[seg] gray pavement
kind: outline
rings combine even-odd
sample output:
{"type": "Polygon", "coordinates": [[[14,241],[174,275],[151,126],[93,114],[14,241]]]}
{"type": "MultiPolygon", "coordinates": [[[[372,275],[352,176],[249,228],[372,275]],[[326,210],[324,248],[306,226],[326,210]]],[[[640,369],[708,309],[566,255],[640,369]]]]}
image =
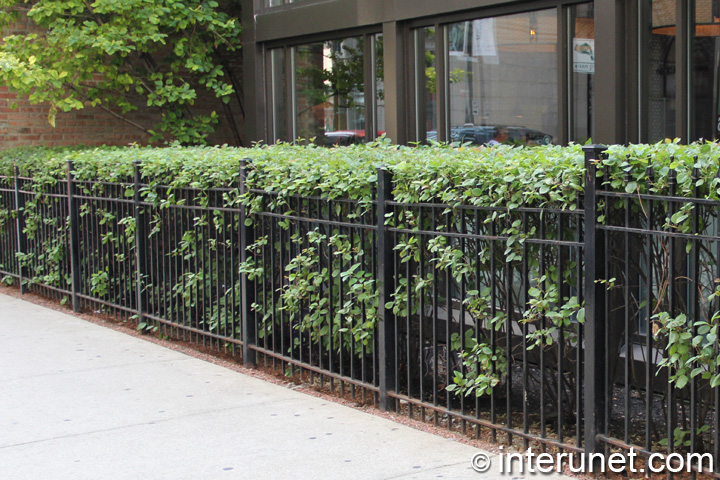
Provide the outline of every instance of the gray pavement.
{"type": "Polygon", "coordinates": [[[480,449],[401,425],[389,420],[272,384],[68,315],[0,294],[0,477],[4,479],[358,479],[450,479],[523,478],[517,475],[500,475],[495,465],[486,474],[472,471],[470,460],[480,449]]]}

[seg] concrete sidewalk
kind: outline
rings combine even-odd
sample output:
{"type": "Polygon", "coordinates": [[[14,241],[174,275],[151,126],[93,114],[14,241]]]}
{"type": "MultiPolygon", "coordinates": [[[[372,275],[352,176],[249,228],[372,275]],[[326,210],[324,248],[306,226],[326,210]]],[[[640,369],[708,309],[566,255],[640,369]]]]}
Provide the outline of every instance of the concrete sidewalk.
{"type": "Polygon", "coordinates": [[[501,476],[495,467],[483,475],[472,470],[470,460],[479,449],[395,423],[389,420],[259,380],[158,345],[55,311],[0,294],[0,477],[4,479],[334,479],[444,479],[521,478],[516,475],[501,476]]]}

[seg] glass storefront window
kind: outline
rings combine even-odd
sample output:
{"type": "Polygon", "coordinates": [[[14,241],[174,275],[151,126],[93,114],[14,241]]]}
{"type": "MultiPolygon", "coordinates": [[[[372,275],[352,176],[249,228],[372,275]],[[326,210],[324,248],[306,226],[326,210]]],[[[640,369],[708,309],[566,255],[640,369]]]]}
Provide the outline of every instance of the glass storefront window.
{"type": "Polygon", "coordinates": [[[302,45],[295,48],[294,57],[295,121],[296,137],[305,141],[312,141],[321,145],[345,145],[365,141],[364,90],[364,43],[362,37],[352,37],[345,39],[302,45]]]}
{"type": "Polygon", "coordinates": [[[572,103],[571,140],[581,144],[593,138],[594,124],[593,98],[595,74],[595,45],[594,12],[593,3],[574,5],[570,10],[572,31],[571,55],[572,61],[572,103]]]}
{"type": "Polygon", "coordinates": [[[293,3],[297,0],[265,0],[265,4],[267,7],[271,7],[278,6],[285,4],[293,3]]]}
{"type": "Polygon", "coordinates": [[[270,110],[268,128],[274,141],[291,141],[312,142],[322,146],[345,145],[368,142],[385,133],[385,95],[383,61],[383,34],[367,35],[269,50],[268,58],[270,83],[268,98],[270,110]]]}
{"type": "Polygon", "coordinates": [[[437,91],[435,31],[435,27],[427,27],[414,30],[413,34],[416,65],[414,82],[416,91],[414,115],[415,119],[414,132],[414,140],[420,142],[438,139],[437,112],[437,91]]]}
{"type": "Polygon", "coordinates": [[[286,140],[293,136],[288,132],[288,104],[286,90],[288,83],[286,63],[287,65],[286,53],[285,49],[280,48],[270,50],[272,96],[272,135],[274,140],[286,140]]]}
{"type": "Polygon", "coordinates": [[[641,91],[642,96],[640,125],[648,129],[641,137],[641,141],[656,142],[668,138],[680,137],[683,142],[717,139],[720,135],[720,102],[718,93],[720,84],[720,0],[692,0],[688,3],[678,4],[678,0],[643,0],[641,16],[644,26],[640,33],[641,43],[642,78],[641,91]],[[685,28],[691,33],[686,38],[678,36],[678,21],[687,21],[685,28]],[[686,4],[692,14],[678,18],[678,7],[685,8],[686,4]],[[678,92],[678,79],[688,78],[684,91],[678,92]],[[678,66],[678,58],[683,62],[678,66]]]}
{"type": "Polygon", "coordinates": [[[643,80],[641,92],[644,97],[644,114],[641,121],[646,125],[647,131],[641,140],[653,143],[676,136],[675,114],[676,108],[676,62],[675,58],[676,38],[676,0],[666,0],[656,1],[646,0],[646,7],[649,11],[645,19],[644,32],[641,32],[642,44],[641,56],[643,68],[643,80]]]}
{"type": "Polygon", "coordinates": [[[455,23],[447,26],[450,136],[453,141],[485,144],[493,141],[516,144],[545,144],[558,142],[558,58],[557,9],[552,9],[455,23]]]}
{"type": "Polygon", "coordinates": [[[718,139],[720,130],[720,109],[718,91],[720,80],[720,3],[716,0],[695,0],[695,35],[693,43],[693,71],[692,90],[695,104],[694,127],[694,136],[689,140],[706,139],[718,139]]]}
{"type": "Polygon", "coordinates": [[[374,36],[375,53],[374,58],[375,64],[373,74],[375,86],[375,119],[377,136],[380,136],[386,132],[385,111],[385,99],[384,76],[384,71],[383,64],[384,60],[383,51],[383,37],[381,33],[374,36]]]}
{"type": "MultiPolygon", "coordinates": [[[[457,141],[485,144],[500,134],[506,143],[531,144],[597,141],[623,143],[628,141],[655,142],[677,137],[683,142],[720,139],[720,0],[633,0],[631,8],[603,9],[607,17],[595,18],[594,3],[588,0],[543,2],[543,10],[527,11],[534,3],[481,5],[474,9],[444,9],[416,18],[378,22],[361,36],[294,46],[300,37],[294,37],[282,48],[268,52],[263,65],[271,85],[263,89],[270,102],[257,118],[262,136],[291,141],[297,137],[314,138],[319,144],[345,144],[371,140],[385,131],[385,95],[394,107],[408,106],[392,116],[394,124],[386,126],[404,142],[457,141]],[[383,76],[383,37],[375,33],[393,22],[393,32],[409,24],[411,35],[392,43],[393,70],[404,63],[386,93],[383,76]],[[595,24],[624,25],[622,44],[618,38],[605,45],[595,44],[595,24]],[[596,50],[609,69],[595,71],[596,50]],[[596,87],[600,85],[608,101],[594,101],[596,87]]],[[[262,5],[285,11],[288,3],[320,9],[325,0],[263,0],[262,5]]],[[[270,45],[278,45],[284,37],[278,32],[270,45]]],[[[287,12],[277,13],[286,22],[293,23],[287,12]]],[[[311,33],[335,35],[331,29],[311,33]]]]}

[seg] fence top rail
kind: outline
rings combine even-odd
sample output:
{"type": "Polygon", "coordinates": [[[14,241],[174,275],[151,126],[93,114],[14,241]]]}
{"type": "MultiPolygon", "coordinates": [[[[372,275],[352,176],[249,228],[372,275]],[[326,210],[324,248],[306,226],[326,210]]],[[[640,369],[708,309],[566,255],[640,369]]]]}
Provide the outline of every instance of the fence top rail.
{"type": "MultiPolygon", "coordinates": [[[[12,176],[0,176],[0,179],[14,180],[16,179],[22,181],[34,182],[38,179],[36,177],[16,176],[18,177],[12,176]]],[[[65,178],[55,178],[56,182],[59,183],[67,183],[67,179],[65,178]]]]}
{"type": "Polygon", "coordinates": [[[364,229],[377,230],[377,225],[374,223],[357,223],[324,219],[320,219],[311,217],[307,217],[269,212],[257,212],[252,215],[263,217],[277,218],[297,221],[301,222],[322,224],[334,226],[354,228],[360,228],[364,229]]]}
{"type": "Polygon", "coordinates": [[[43,197],[58,198],[67,198],[67,193],[42,192],[38,192],[30,191],[19,189],[18,193],[22,195],[35,196],[39,195],[43,197]]]}
{"type": "Polygon", "coordinates": [[[596,228],[600,230],[620,232],[665,237],[670,237],[691,240],[701,240],[715,242],[720,241],[720,236],[677,232],[665,230],[638,228],[598,224],[596,228]]]}
{"type": "MultiPolygon", "coordinates": [[[[314,195],[307,196],[301,195],[294,194],[290,195],[282,195],[286,198],[300,199],[307,200],[329,202],[338,202],[356,204],[362,203],[364,204],[373,205],[377,203],[375,199],[362,200],[358,199],[336,198],[331,198],[314,195]]],[[[269,196],[282,196],[281,192],[251,188],[253,189],[248,189],[248,192],[258,195],[269,196]]]]}
{"type": "MultiPolygon", "coordinates": [[[[457,209],[472,210],[506,212],[510,208],[506,206],[483,206],[464,204],[454,206],[449,204],[426,202],[428,203],[408,203],[396,201],[387,201],[386,205],[391,206],[411,208],[457,209]]],[[[513,212],[530,213],[555,213],[580,216],[584,216],[584,212],[581,208],[571,209],[567,209],[548,207],[518,207],[512,209],[513,212]]],[[[284,198],[328,202],[336,202],[340,203],[376,205],[378,201],[374,199],[365,201],[356,199],[335,198],[333,199],[325,197],[296,195],[288,195],[284,198]]],[[[280,196],[281,192],[271,191],[267,191],[260,189],[249,189],[251,193],[268,196],[280,196]]]]}
{"type": "MultiPolygon", "coordinates": [[[[75,194],[77,195],[73,195],[75,199],[79,200],[94,201],[98,201],[118,203],[125,203],[130,204],[134,203],[133,199],[124,198],[108,197],[102,197],[86,195],[79,195],[75,194]]],[[[62,196],[66,197],[68,195],[62,195],[62,196]]],[[[61,195],[57,195],[57,196],[61,196],[61,195]]]]}
{"type": "MultiPolygon", "coordinates": [[[[213,187],[206,189],[196,188],[187,186],[179,187],[168,185],[154,185],[147,183],[140,183],[139,186],[146,189],[150,187],[162,190],[169,190],[169,189],[185,191],[193,191],[205,193],[210,192],[229,192],[236,191],[238,187],[213,187]]],[[[120,187],[131,188],[135,186],[135,183],[131,181],[122,181],[114,182],[95,180],[89,180],[73,179],[73,183],[78,186],[89,185],[117,186],[120,187]]],[[[5,180],[14,181],[15,179],[23,181],[35,181],[36,177],[12,176],[6,176],[0,175],[0,180],[5,180]]],[[[56,183],[63,184],[68,183],[66,178],[58,178],[56,183]]]]}
{"type": "MultiPolygon", "coordinates": [[[[129,188],[134,186],[134,183],[130,182],[113,182],[94,180],[83,180],[73,179],[73,183],[78,186],[86,185],[98,185],[109,186],[122,187],[129,188]]],[[[63,182],[67,182],[64,179],[63,182]]]]}
{"type": "MultiPolygon", "coordinates": [[[[189,210],[194,211],[217,212],[238,213],[242,212],[240,208],[217,206],[208,205],[208,206],[191,205],[181,204],[168,204],[159,205],[154,203],[142,201],[137,204],[144,207],[159,207],[162,209],[168,209],[189,210]]],[[[134,203],[131,199],[128,203],[134,203]]]]}
{"type": "Polygon", "coordinates": [[[413,208],[451,209],[452,210],[475,210],[495,212],[506,212],[510,210],[513,212],[528,213],[556,213],[572,215],[583,216],[584,212],[581,208],[571,209],[550,208],[540,207],[521,207],[495,206],[469,205],[464,204],[455,206],[449,204],[427,203],[406,203],[394,201],[389,201],[386,205],[413,208]]]}
{"type": "Polygon", "coordinates": [[[661,202],[684,203],[691,203],[709,205],[720,206],[720,200],[694,197],[687,197],[664,195],[644,194],[602,190],[596,190],[596,196],[602,197],[623,198],[636,199],[661,202]]]}
{"type": "MultiPolygon", "coordinates": [[[[404,233],[414,235],[421,235],[438,237],[442,236],[446,237],[470,240],[477,240],[500,241],[506,242],[511,237],[500,235],[489,235],[466,233],[439,231],[407,229],[389,227],[387,230],[394,233],[404,233]]],[[[523,242],[534,244],[553,245],[571,247],[585,247],[585,243],[577,241],[539,238],[525,238],[523,242]]]]}
{"type": "MultiPolygon", "coordinates": [[[[215,193],[225,193],[237,191],[239,187],[212,187],[205,189],[198,188],[187,186],[180,187],[169,185],[152,185],[152,189],[163,190],[169,190],[193,192],[208,193],[208,192],[215,193]]],[[[141,188],[149,188],[152,184],[140,183],[141,188]]]]}

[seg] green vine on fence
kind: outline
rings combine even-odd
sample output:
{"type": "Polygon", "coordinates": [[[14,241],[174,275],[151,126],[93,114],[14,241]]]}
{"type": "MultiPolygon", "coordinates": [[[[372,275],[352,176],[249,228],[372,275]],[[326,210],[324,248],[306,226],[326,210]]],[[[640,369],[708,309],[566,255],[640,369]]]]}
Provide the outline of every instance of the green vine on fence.
{"type": "MultiPolygon", "coordinates": [[[[246,263],[233,266],[232,276],[216,259],[223,251],[237,250],[237,216],[224,216],[217,210],[195,216],[168,253],[170,259],[185,265],[205,265],[205,269],[185,273],[169,290],[147,280],[147,292],[182,310],[171,313],[179,318],[200,318],[211,332],[227,332],[233,321],[226,312],[239,309],[241,272],[254,282],[274,276],[276,283],[263,285],[252,306],[261,320],[257,333],[264,339],[279,334],[286,325],[327,351],[346,351],[356,358],[374,351],[379,314],[378,295],[370,254],[372,237],[327,226],[300,227],[291,217],[306,214],[309,206],[297,202],[298,197],[318,198],[322,215],[345,221],[361,221],[373,212],[377,186],[377,168],[382,165],[393,175],[393,199],[400,204],[443,204],[434,224],[412,207],[397,207],[386,225],[405,230],[396,236],[395,252],[400,264],[394,293],[384,306],[400,317],[419,317],[434,294],[452,315],[467,315],[460,330],[444,342],[462,360],[453,366],[451,390],[463,395],[484,395],[497,388],[510,368],[508,346],[492,340],[516,321],[526,330],[528,347],[549,352],[560,342],[577,346],[579,325],[585,320],[576,277],[581,258],[565,258],[559,271],[556,251],[528,241],[541,236],[540,224],[546,222],[544,236],[567,235],[559,240],[575,240],[546,220],[582,207],[584,160],[580,146],[520,148],[505,146],[490,148],[466,146],[399,147],[380,141],[368,145],[328,149],[283,144],[245,149],[215,148],[92,148],[15,150],[0,153],[0,173],[12,179],[14,165],[33,180],[25,186],[37,195],[26,203],[25,231],[31,239],[42,227],[59,231],[35,252],[17,257],[29,270],[31,282],[67,287],[69,280],[59,266],[65,262],[66,228],[60,224],[43,225],[38,208],[52,204],[48,195],[66,175],[67,159],[75,162],[74,176],[80,182],[97,180],[122,185],[124,199],[133,198],[133,161],[142,162],[142,199],[149,204],[148,239],[160,242],[171,227],[168,214],[172,207],[192,202],[199,207],[211,205],[210,188],[224,188],[221,201],[226,207],[246,206],[248,226],[259,232],[266,221],[263,212],[286,216],[277,225],[284,235],[281,241],[259,233],[250,246],[246,263]],[[262,252],[278,251],[292,251],[281,271],[271,272],[262,252]],[[452,236],[469,225],[497,240],[477,242],[452,236]],[[240,159],[248,158],[246,194],[239,194],[240,159]],[[460,207],[479,207],[477,216],[464,218],[460,207]],[[464,290],[447,293],[441,284],[465,284],[464,290]],[[523,214],[526,208],[546,209],[544,214],[523,214]],[[185,188],[196,192],[191,200],[179,193],[185,188]],[[235,278],[235,282],[220,282],[222,276],[235,278]],[[406,266],[415,273],[404,275],[406,266]]],[[[667,193],[673,170],[677,196],[692,196],[698,187],[706,198],[718,200],[718,145],[710,142],[684,146],[673,142],[651,145],[613,146],[598,168],[607,187],[631,193],[667,193]]],[[[680,389],[693,376],[705,377],[714,368],[708,348],[718,318],[707,300],[694,337],[676,333],[689,318],[663,311],[662,301],[652,307],[658,340],[666,342],[669,358],[663,366],[680,389]]],[[[136,224],[133,216],[117,217],[98,204],[86,203],[80,215],[98,219],[98,231],[109,256],[96,262],[100,267],[88,272],[93,295],[105,300],[110,295],[134,297],[134,278],[120,278],[133,270],[111,271],[101,265],[134,261],[136,224]]],[[[662,211],[665,228],[684,233],[693,232],[693,206],[683,205],[672,211],[662,211]]],[[[0,205],[0,230],[15,220],[7,205],[0,205]]],[[[620,208],[622,200],[612,200],[600,210],[620,208]]],[[[105,187],[97,184],[84,194],[102,194],[105,187]]],[[[688,241],[684,251],[691,252],[694,244],[688,241]]],[[[701,215],[701,227],[710,221],[701,215]]]]}

